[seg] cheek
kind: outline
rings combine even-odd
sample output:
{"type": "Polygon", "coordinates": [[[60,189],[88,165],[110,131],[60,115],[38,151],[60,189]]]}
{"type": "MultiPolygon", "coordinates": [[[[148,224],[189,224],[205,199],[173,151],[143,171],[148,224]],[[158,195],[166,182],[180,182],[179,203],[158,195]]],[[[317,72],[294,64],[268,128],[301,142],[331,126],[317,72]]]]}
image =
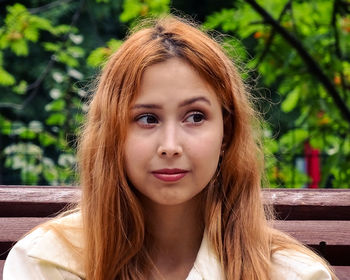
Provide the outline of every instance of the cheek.
{"type": "Polygon", "coordinates": [[[219,130],[217,134],[209,133],[205,135],[199,139],[195,139],[191,146],[191,156],[195,163],[202,166],[206,168],[209,173],[214,169],[215,172],[220,155],[222,143],[222,136],[219,130]]]}
{"type": "Polygon", "coordinates": [[[126,139],[125,148],[125,157],[126,171],[130,180],[135,177],[139,178],[143,172],[141,171],[147,170],[150,162],[154,154],[154,145],[151,137],[146,137],[142,135],[141,136],[136,134],[130,133],[126,139]]]}
{"type": "Polygon", "coordinates": [[[130,175],[130,170],[133,170],[139,163],[140,165],[140,156],[145,154],[140,151],[145,151],[144,142],[145,141],[140,141],[135,137],[131,136],[133,135],[129,135],[126,140],[125,145],[125,161],[128,175],[129,173],[130,175]]]}
{"type": "Polygon", "coordinates": [[[147,141],[147,139],[148,138],[136,136],[138,135],[129,134],[129,135],[126,140],[125,149],[126,154],[129,158],[138,159],[147,152],[150,148],[149,141],[147,141]]]}

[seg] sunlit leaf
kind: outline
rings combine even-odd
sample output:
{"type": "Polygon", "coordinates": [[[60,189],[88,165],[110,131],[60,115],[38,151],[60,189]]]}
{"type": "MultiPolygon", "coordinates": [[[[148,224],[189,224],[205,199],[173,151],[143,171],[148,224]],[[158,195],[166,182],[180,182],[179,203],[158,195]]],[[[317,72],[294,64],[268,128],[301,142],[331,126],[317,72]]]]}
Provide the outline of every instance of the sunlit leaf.
{"type": "Polygon", "coordinates": [[[282,102],[281,107],[283,111],[287,113],[291,111],[295,108],[298,103],[299,98],[300,94],[300,89],[297,87],[292,90],[292,91],[288,93],[284,101],[282,102]]]}
{"type": "Polygon", "coordinates": [[[15,84],[15,78],[9,73],[4,69],[1,66],[0,69],[0,85],[6,86],[10,86],[15,84]]]}

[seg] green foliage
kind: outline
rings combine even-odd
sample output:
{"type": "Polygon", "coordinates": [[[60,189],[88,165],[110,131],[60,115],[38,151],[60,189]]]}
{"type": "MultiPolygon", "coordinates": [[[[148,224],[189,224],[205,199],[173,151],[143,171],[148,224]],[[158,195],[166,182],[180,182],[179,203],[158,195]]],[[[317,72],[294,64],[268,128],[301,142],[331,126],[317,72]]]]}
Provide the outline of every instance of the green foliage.
{"type": "Polygon", "coordinates": [[[123,11],[120,16],[120,20],[123,22],[128,22],[135,19],[139,17],[156,16],[169,13],[169,8],[170,0],[125,0],[123,6],[123,11]]]}
{"type": "Polygon", "coordinates": [[[22,4],[17,3],[12,6],[7,7],[8,12],[5,19],[4,24],[0,29],[0,49],[10,48],[16,55],[21,56],[28,56],[28,41],[37,42],[39,38],[39,34],[40,30],[53,31],[53,28],[49,20],[32,15],[28,11],[22,4]]]}
{"type": "Polygon", "coordinates": [[[6,86],[10,86],[15,84],[15,78],[9,73],[4,69],[1,66],[0,69],[0,85],[6,86]]]}
{"type": "Polygon", "coordinates": [[[288,93],[284,101],[282,102],[281,107],[282,111],[286,113],[287,113],[293,110],[296,106],[298,102],[300,94],[300,92],[299,88],[295,88],[290,92],[288,93]]]}
{"type": "MultiPolygon", "coordinates": [[[[304,61],[294,47],[272,27],[266,24],[264,18],[259,14],[245,1],[239,1],[235,9],[225,9],[208,16],[204,25],[208,30],[214,28],[234,36],[243,42],[253,60],[246,56],[246,64],[261,77],[259,87],[267,87],[271,89],[271,100],[279,106],[274,112],[268,111],[266,117],[270,123],[270,135],[275,135],[271,141],[277,145],[267,144],[267,150],[277,155],[277,160],[273,157],[268,157],[266,165],[268,176],[273,186],[288,185],[294,180],[294,186],[301,186],[305,184],[310,180],[304,174],[295,168],[295,159],[303,155],[304,141],[309,141],[312,146],[319,149],[322,154],[322,177],[321,186],[327,186],[329,177],[333,177],[332,186],[337,187],[342,187],[350,181],[349,173],[344,171],[350,169],[349,152],[347,145],[350,137],[349,130],[350,123],[346,121],[327,90],[321,86],[320,79],[312,74],[304,61]],[[278,154],[275,150],[278,143],[278,154]],[[279,161],[283,155],[283,162],[279,161]]],[[[323,0],[309,1],[293,1],[291,6],[286,6],[288,1],[269,0],[258,3],[289,33],[297,39],[334,86],[343,100],[344,105],[349,109],[350,105],[349,93],[350,87],[349,63],[350,51],[350,18],[345,4],[340,1],[327,1],[323,0]]]]}
{"type": "MultiPolygon", "coordinates": [[[[90,98],[88,85],[96,72],[121,45],[127,26],[132,26],[140,19],[169,13],[171,6],[170,0],[93,0],[81,8],[79,1],[62,2],[59,6],[44,5],[33,9],[37,2],[29,0],[28,7],[18,3],[10,4],[0,15],[0,87],[2,91],[0,98],[0,135],[4,146],[0,154],[0,163],[12,176],[19,176],[24,184],[67,184],[75,182],[75,141],[88,106],[83,103],[90,98]]],[[[272,187],[303,187],[311,181],[298,166],[298,161],[303,157],[305,141],[321,151],[322,170],[321,187],[327,186],[331,177],[333,187],[346,188],[350,179],[350,140],[349,125],[318,77],[312,73],[296,49],[245,1],[233,1],[232,6],[209,14],[202,26],[208,30],[215,29],[225,34],[219,37],[226,51],[240,67],[242,62],[246,67],[242,74],[246,82],[258,81],[257,88],[269,89],[265,92],[252,91],[253,97],[269,94],[258,103],[269,123],[264,125],[264,149],[266,156],[266,171],[272,187]]],[[[284,30],[293,35],[321,69],[340,95],[346,107],[350,109],[350,16],[343,1],[320,0],[310,1],[295,1],[287,8],[287,0],[257,1],[280,25],[284,30]]]]}
{"type": "Polygon", "coordinates": [[[96,67],[102,66],[107,60],[111,54],[115,52],[121,45],[123,41],[119,40],[111,39],[106,43],[107,47],[100,47],[91,52],[87,59],[87,63],[89,66],[96,67]]]}
{"type": "Polygon", "coordinates": [[[12,88],[14,93],[16,93],[20,95],[25,94],[27,87],[27,82],[25,80],[21,80],[18,85],[17,85],[12,88]]]}

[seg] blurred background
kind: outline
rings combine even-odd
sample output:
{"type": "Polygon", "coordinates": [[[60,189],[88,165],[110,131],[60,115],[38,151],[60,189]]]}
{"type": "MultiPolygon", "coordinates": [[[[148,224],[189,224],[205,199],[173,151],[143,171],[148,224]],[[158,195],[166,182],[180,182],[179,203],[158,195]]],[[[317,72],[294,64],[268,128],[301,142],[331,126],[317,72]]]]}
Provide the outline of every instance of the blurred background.
{"type": "Polygon", "coordinates": [[[140,18],[171,13],[179,15],[188,15],[222,43],[237,65],[241,68],[242,76],[250,87],[256,106],[266,121],[262,126],[266,156],[266,171],[271,187],[294,188],[349,188],[350,176],[350,0],[289,0],[242,1],[228,0],[70,0],[46,1],[42,0],[10,1],[0,1],[0,184],[53,185],[68,185],[76,183],[76,140],[87,108],[85,103],[91,95],[91,85],[106,60],[122,43],[128,29],[140,18]]]}

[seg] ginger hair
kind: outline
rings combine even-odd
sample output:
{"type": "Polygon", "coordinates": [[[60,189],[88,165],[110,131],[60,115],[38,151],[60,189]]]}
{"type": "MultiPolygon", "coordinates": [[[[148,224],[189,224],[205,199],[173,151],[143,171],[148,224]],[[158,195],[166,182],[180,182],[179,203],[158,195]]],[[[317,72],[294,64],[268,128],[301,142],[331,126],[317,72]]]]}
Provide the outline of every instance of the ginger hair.
{"type": "Polygon", "coordinates": [[[86,123],[80,140],[78,152],[82,192],[81,207],[85,242],[83,258],[85,262],[86,280],[119,279],[143,279],[152,264],[147,254],[144,218],[142,208],[126,177],[124,158],[124,147],[129,119],[129,109],[139,90],[142,75],[147,67],[174,57],[181,58],[191,65],[213,88],[222,106],[224,125],[224,153],[218,167],[218,174],[211,180],[203,193],[203,204],[204,222],[210,244],[221,263],[226,279],[254,279],[265,280],[270,279],[271,258],[273,251],[281,249],[292,249],[303,252],[324,263],[324,261],[296,241],[269,226],[261,195],[261,184],[263,173],[263,157],[255,124],[259,123],[257,115],[253,108],[249,93],[234,63],[228,58],[220,44],[192,24],[172,16],[168,16],[153,21],[130,35],[121,47],[109,59],[100,75],[96,91],[90,103],[86,123]]]}

